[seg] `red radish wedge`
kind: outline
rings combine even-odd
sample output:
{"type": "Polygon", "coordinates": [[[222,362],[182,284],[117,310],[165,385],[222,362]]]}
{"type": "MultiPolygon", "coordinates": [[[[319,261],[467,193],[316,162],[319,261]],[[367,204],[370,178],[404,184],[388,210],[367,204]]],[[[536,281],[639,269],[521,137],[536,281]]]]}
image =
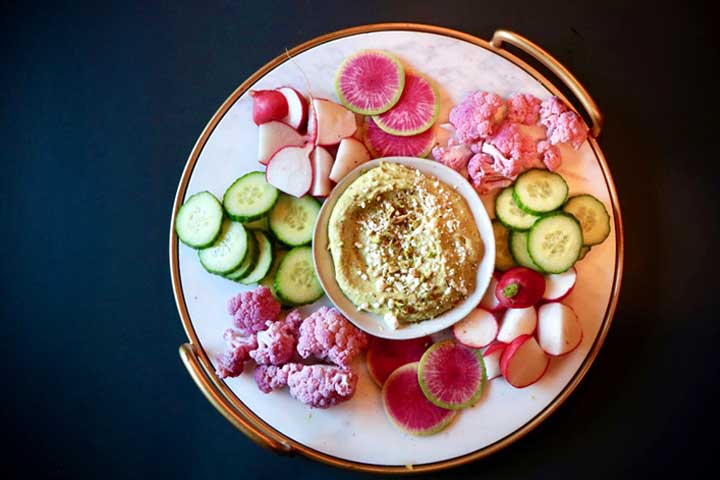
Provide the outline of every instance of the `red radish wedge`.
{"type": "Polygon", "coordinates": [[[398,136],[389,134],[378,127],[371,117],[367,116],[364,141],[374,159],[377,158],[392,156],[424,157],[428,155],[434,145],[434,133],[432,128],[429,129],[419,134],[410,136],[398,136]]]}
{"type": "Polygon", "coordinates": [[[313,151],[312,156],[312,161],[313,179],[310,194],[314,196],[324,197],[328,196],[332,188],[332,184],[329,177],[333,164],[333,158],[329,152],[324,148],[318,145],[313,151]]]}
{"type": "Polygon", "coordinates": [[[330,173],[330,179],[335,182],[339,182],[343,177],[357,166],[370,160],[370,155],[363,143],[352,137],[348,137],[341,140],[332,169],[330,173]]]}
{"type": "Polygon", "coordinates": [[[352,136],[358,127],[355,121],[355,114],[341,105],[326,99],[313,99],[313,109],[316,121],[316,136],[315,143],[318,145],[334,145],[339,143],[343,138],[352,136]]]}
{"type": "Polygon", "coordinates": [[[481,348],[487,346],[496,339],[499,328],[497,320],[491,312],[480,308],[474,310],[462,320],[453,325],[453,332],[457,340],[464,345],[471,348],[481,348]]]}
{"type": "Polygon", "coordinates": [[[558,301],[567,297],[572,291],[575,285],[577,277],[577,270],[573,267],[564,273],[556,274],[551,274],[545,275],[545,289],[542,299],[550,301],[558,301]]]}
{"type": "Polygon", "coordinates": [[[273,121],[264,123],[259,126],[258,156],[258,161],[263,164],[267,164],[271,156],[280,149],[287,146],[304,146],[306,139],[304,136],[299,134],[296,130],[284,123],[277,121],[273,121]]]}
{"type": "Polygon", "coordinates": [[[391,374],[383,386],[381,395],[384,409],[389,419],[396,427],[409,434],[424,436],[434,434],[442,430],[450,424],[458,412],[438,407],[427,400],[418,383],[418,361],[400,367],[391,374]]]}
{"type": "Polygon", "coordinates": [[[423,354],[432,343],[432,339],[426,336],[408,340],[392,340],[373,337],[372,336],[366,357],[367,365],[371,378],[381,387],[393,371],[406,364],[419,361],[423,354]]]}
{"type": "Polygon", "coordinates": [[[405,73],[398,59],[392,55],[378,50],[362,50],[344,59],[338,69],[335,79],[335,89],[341,103],[354,112],[365,115],[373,115],[382,113],[393,107],[399,100],[403,91],[405,82],[405,73]]]}
{"type": "Polygon", "coordinates": [[[498,313],[504,309],[497,298],[495,293],[498,282],[497,278],[493,276],[485,293],[479,305],[483,308],[494,313],[498,313]]]}
{"type": "Polygon", "coordinates": [[[288,103],[282,93],[274,90],[252,90],[248,93],[252,96],[253,102],[253,109],[252,113],[254,124],[259,125],[272,121],[283,120],[288,114],[288,103]]]}
{"type": "Polygon", "coordinates": [[[500,329],[497,336],[497,340],[506,343],[510,343],[519,336],[533,334],[537,326],[537,312],[534,306],[521,309],[509,309],[505,311],[500,329]]]}
{"type": "Polygon", "coordinates": [[[275,153],[271,158],[267,166],[266,174],[267,182],[280,190],[296,197],[300,197],[308,193],[312,185],[313,175],[310,154],[312,150],[312,144],[301,147],[291,146],[282,148],[275,153]]]}
{"type": "Polygon", "coordinates": [[[389,110],[372,118],[379,128],[390,134],[401,136],[407,136],[419,134],[429,129],[435,122],[438,116],[440,106],[439,95],[434,85],[424,77],[414,74],[406,73],[404,89],[398,102],[389,110]]]}
{"type": "Polygon", "coordinates": [[[304,96],[292,87],[282,87],[277,89],[277,92],[283,95],[286,100],[287,106],[287,111],[286,116],[281,120],[283,121],[292,127],[297,130],[303,129],[307,121],[308,115],[308,103],[304,96]]]}
{"type": "Polygon", "coordinates": [[[535,305],[542,297],[545,290],[545,279],[540,273],[525,267],[514,267],[503,273],[498,282],[495,293],[497,298],[502,306],[509,308],[525,308],[535,305]]]}
{"type": "Polygon", "coordinates": [[[307,134],[308,141],[313,144],[317,144],[317,117],[311,101],[308,108],[307,134]]]}
{"type": "Polygon", "coordinates": [[[566,354],[574,350],[581,342],[583,335],[583,330],[576,314],[572,308],[561,303],[557,302],[550,302],[541,306],[538,311],[538,340],[541,347],[547,354],[554,356],[558,356],[566,354]]]}
{"type": "Polygon", "coordinates": [[[500,361],[503,353],[508,344],[496,341],[486,348],[483,354],[483,358],[486,369],[486,375],[488,381],[501,376],[502,374],[500,367],[500,361]]]}
{"type": "Polygon", "coordinates": [[[546,355],[533,336],[529,335],[522,335],[516,339],[506,347],[501,357],[500,363],[500,367],[502,374],[508,383],[517,388],[524,388],[538,381],[544,375],[551,359],[546,355]]]}
{"type": "Polygon", "coordinates": [[[427,399],[434,404],[440,407],[453,410],[461,409],[473,405],[481,396],[485,379],[485,369],[482,354],[479,350],[469,349],[454,340],[450,339],[432,345],[423,355],[419,363],[418,376],[420,386],[427,399]]]}

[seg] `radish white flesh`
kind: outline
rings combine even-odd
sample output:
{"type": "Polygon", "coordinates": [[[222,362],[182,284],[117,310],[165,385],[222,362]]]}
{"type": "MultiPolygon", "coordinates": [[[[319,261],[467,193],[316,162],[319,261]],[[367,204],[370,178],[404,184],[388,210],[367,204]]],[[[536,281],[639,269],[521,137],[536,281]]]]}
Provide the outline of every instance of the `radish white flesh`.
{"type": "Polygon", "coordinates": [[[485,364],[487,381],[501,376],[502,374],[500,367],[500,361],[503,353],[507,345],[500,342],[495,342],[488,347],[483,354],[483,359],[485,364]]]}
{"type": "Polygon", "coordinates": [[[331,182],[329,178],[330,171],[333,165],[333,159],[329,152],[324,148],[318,145],[313,151],[312,157],[313,173],[313,180],[310,194],[314,196],[320,196],[324,197],[328,196],[332,188],[331,182]]]}
{"type": "Polygon", "coordinates": [[[489,311],[496,312],[502,308],[497,298],[495,293],[498,282],[497,278],[493,276],[487,289],[479,305],[489,311]]]}
{"type": "Polygon", "coordinates": [[[343,177],[357,166],[370,160],[371,157],[363,143],[350,136],[341,140],[329,178],[335,182],[339,182],[343,177]]]}
{"type": "Polygon", "coordinates": [[[576,348],[581,342],[583,335],[582,327],[573,309],[559,302],[551,302],[541,306],[538,312],[538,339],[541,347],[548,355],[557,356],[567,354],[576,348]]]}
{"type": "Polygon", "coordinates": [[[509,384],[517,388],[524,388],[538,381],[544,374],[549,364],[550,358],[546,355],[533,336],[529,335],[523,335],[514,340],[511,344],[507,346],[501,357],[500,366],[503,375],[509,384]]]}
{"type": "Polygon", "coordinates": [[[270,158],[280,149],[287,146],[304,146],[306,138],[298,133],[295,129],[282,122],[276,121],[272,121],[259,125],[258,153],[258,161],[263,164],[267,164],[270,158]]]}
{"type": "Polygon", "coordinates": [[[315,143],[318,145],[334,145],[339,143],[343,138],[352,136],[358,128],[355,119],[355,114],[338,103],[323,99],[313,99],[313,107],[315,114],[317,123],[316,128],[317,137],[315,143]]]}
{"type": "Polygon", "coordinates": [[[490,312],[481,308],[474,310],[463,319],[453,326],[453,332],[457,340],[464,345],[473,348],[481,348],[487,346],[495,340],[498,332],[498,323],[494,315],[490,312]]]}
{"type": "Polygon", "coordinates": [[[545,275],[546,285],[542,299],[550,301],[555,301],[562,300],[570,294],[575,285],[577,277],[577,273],[574,267],[563,273],[557,274],[551,274],[545,275]]]}
{"type": "Polygon", "coordinates": [[[526,335],[533,334],[537,325],[537,312],[534,306],[520,309],[507,309],[503,316],[502,324],[497,336],[498,341],[506,343],[510,343],[518,337],[522,335],[526,335]]]}
{"type": "Polygon", "coordinates": [[[297,130],[301,129],[305,124],[307,120],[308,104],[304,97],[296,90],[290,87],[283,87],[276,89],[287,99],[288,109],[288,115],[282,120],[286,123],[297,130]]]}
{"type": "Polygon", "coordinates": [[[312,184],[313,176],[310,154],[312,145],[301,147],[291,146],[282,148],[273,155],[268,164],[266,172],[267,182],[280,190],[293,196],[300,197],[306,194],[309,190],[312,184]]]}

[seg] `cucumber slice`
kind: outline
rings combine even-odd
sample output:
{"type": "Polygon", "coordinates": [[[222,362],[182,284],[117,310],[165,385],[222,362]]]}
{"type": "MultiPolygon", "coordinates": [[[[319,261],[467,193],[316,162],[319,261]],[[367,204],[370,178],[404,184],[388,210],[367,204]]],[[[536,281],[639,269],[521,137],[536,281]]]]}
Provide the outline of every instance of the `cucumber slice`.
{"type": "Polygon", "coordinates": [[[259,285],[269,288],[276,300],[284,306],[292,306],[279,297],[276,291],[274,282],[275,278],[275,275],[282,260],[288,251],[280,248],[273,248],[273,260],[270,268],[267,274],[259,281],[259,285]]]}
{"type": "Polygon", "coordinates": [[[531,169],[519,175],[513,187],[513,197],[519,207],[532,215],[541,215],[557,209],[565,203],[568,193],[568,186],[563,177],[558,174],[546,170],[536,169],[531,169]]]}
{"type": "Polygon", "coordinates": [[[269,224],[267,215],[256,220],[249,222],[244,222],[243,224],[246,229],[256,230],[260,230],[266,233],[269,229],[269,224]]]}
{"type": "Polygon", "coordinates": [[[225,275],[225,277],[231,280],[238,281],[248,275],[255,267],[258,257],[259,246],[253,232],[247,231],[248,235],[248,251],[243,261],[239,267],[231,272],[225,275]]]}
{"type": "Polygon", "coordinates": [[[492,222],[496,248],[495,269],[504,271],[513,267],[516,266],[510,251],[509,244],[509,231],[499,220],[495,219],[492,222]]]}
{"type": "Polygon", "coordinates": [[[269,213],[269,222],[270,230],[279,241],[289,246],[299,246],[307,244],[311,242],[313,233],[314,225],[320,209],[320,203],[315,199],[308,195],[298,198],[285,194],[281,194],[275,205],[269,213]]]}
{"type": "Polygon", "coordinates": [[[572,215],[580,222],[583,232],[584,244],[588,246],[596,245],[601,243],[610,235],[610,217],[603,203],[588,193],[571,197],[563,208],[563,211],[572,215]]]}
{"type": "Polygon", "coordinates": [[[537,221],[530,230],[528,236],[528,252],[534,263],[547,273],[561,273],[569,269],[578,260],[583,243],[582,229],[579,222],[571,215],[561,212],[557,212],[546,216],[537,221]]]}
{"type": "Polygon", "coordinates": [[[307,246],[293,248],[287,253],[280,263],[274,279],[275,292],[286,303],[296,305],[312,303],[323,295],[323,290],[316,276],[314,268],[311,247],[307,246]]]}
{"type": "Polygon", "coordinates": [[[520,208],[515,201],[513,197],[513,187],[507,187],[500,192],[495,201],[495,210],[498,220],[508,228],[515,230],[524,231],[529,229],[539,217],[528,213],[520,208]]]}
{"type": "Polygon", "coordinates": [[[179,239],[185,244],[194,248],[204,248],[213,244],[220,234],[223,222],[223,211],[220,203],[214,195],[209,192],[205,191],[191,195],[180,208],[175,221],[175,229],[179,239]]]}
{"type": "Polygon", "coordinates": [[[240,283],[245,284],[251,284],[256,283],[263,279],[270,269],[273,262],[272,244],[271,243],[265,234],[259,231],[250,232],[255,238],[258,248],[258,257],[254,268],[248,272],[246,276],[240,280],[240,283]]]}
{"type": "Polygon", "coordinates": [[[229,273],[237,269],[242,263],[245,258],[248,251],[248,235],[242,224],[226,219],[223,223],[221,232],[217,240],[209,247],[198,251],[198,255],[201,263],[208,272],[219,274],[221,275],[229,273]]]}
{"type": "Polygon", "coordinates": [[[234,220],[240,222],[248,222],[259,218],[268,213],[277,200],[279,195],[278,189],[268,183],[263,172],[258,171],[248,173],[237,179],[226,191],[223,197],[223,206],[229,217],[234,220]]]}
{"type": "Polygon", "coordinates": [[[527,248],[528,236],[528,232],[522,231],[510,231],[510,251],[515,262],[519,265],[542,273],[542,269],[535,264],[529,254],[527,248]]]}

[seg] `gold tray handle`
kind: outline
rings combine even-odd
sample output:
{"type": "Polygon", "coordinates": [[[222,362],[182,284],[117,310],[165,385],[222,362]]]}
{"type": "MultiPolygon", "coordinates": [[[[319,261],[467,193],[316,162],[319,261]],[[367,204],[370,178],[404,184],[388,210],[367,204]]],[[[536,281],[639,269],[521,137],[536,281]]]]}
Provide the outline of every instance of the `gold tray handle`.
{"type": "Polygon", "coordinates": [[[534,58],[541,63],[556,75],[572,92],[576,96],[591,119],[592,124],[591,133],[592,137],[596,138],[601,134],[603,123],[603,117],[596,103],[587,91],[575,77],[556,59],[546,51],[536,44],[524,37],[511,31],[501,29],[494,32],[490,44],[499,50],[504,42],[511,44],[534,58]]]}
{"type": "Polygon", "coordinates": [[[225,396],[211,382],[197,355],[194,347],[190,344],[184,344],[179,347],[179,354],[184,364],[197,386],[214,407],[229,421],[237,428],[257,444],[281,454],[289,454],[293,453],[292,447],[284,442],[273,439],[270,435],[254,425],[252,421],[231,405],[225,396]]]}

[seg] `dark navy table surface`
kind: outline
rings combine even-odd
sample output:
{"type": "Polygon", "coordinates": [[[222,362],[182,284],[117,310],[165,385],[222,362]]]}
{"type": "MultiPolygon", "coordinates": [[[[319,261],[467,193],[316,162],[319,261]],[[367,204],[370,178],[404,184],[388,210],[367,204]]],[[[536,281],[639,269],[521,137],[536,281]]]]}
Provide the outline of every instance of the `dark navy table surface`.
{"type": "Polygon", "coordinates": [[[4,466],[4,474],[22,468],[28,478],[361,478],[365,475],[337,470],[303,458],[280,457],[255,445],[224,420],[200,394],[180,362],[176,348],[186,340],[171,293],[167,247],[172,201],[185,160],[205,124],[233,89],[263,64],[294,45],[341,28],[375,22],[402,21],[438,24],[489,39],[497,27],[521,33],[550,51],[582,81],[605,113],[606,125],[600,141],[615,178],[625,219],[625,274],[619,307],[604,347],[581,385],[562,407],[534,431],[504,451],[464,467],[434,475],[438,478],[651,478],[681,468],[689,478],[709,468],[714,440],[703,440],[703,427],[715,424],[718,338],[718,242],[717,120],[717,80],[709,71],[718,58],[711,16],[701,7],[680,2],[456,1],[414,2],[200,1],[137,2],[9,2],[0,16],[0,133],[3,148],[0,181],[0,315],[2,326],[4,466]]]}

